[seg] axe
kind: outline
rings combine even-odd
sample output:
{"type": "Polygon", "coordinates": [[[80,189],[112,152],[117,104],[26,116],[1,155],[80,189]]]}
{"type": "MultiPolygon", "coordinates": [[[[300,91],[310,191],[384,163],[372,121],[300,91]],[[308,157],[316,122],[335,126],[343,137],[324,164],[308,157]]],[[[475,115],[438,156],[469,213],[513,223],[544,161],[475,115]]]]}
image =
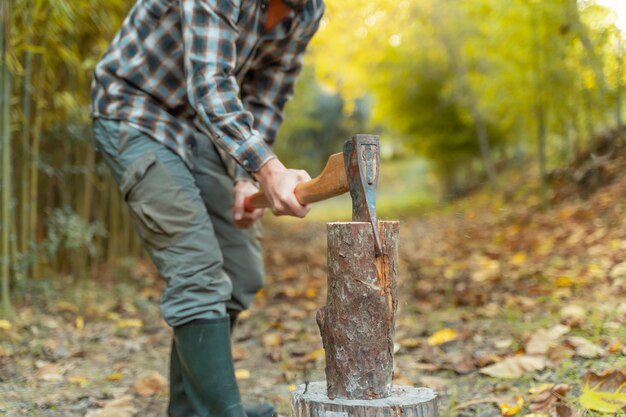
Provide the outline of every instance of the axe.
{"type": "MultiPolygon", "coordinates": [[[[368,135],[357,135],[343,144],[343,152],[331,155],[325,167],[319,175],[311,180],[297,185],[295,192],[297,200],[304,205],[328,199],[342,194],[349,191],[352,198],[352,220],[360,222],[370,222],[373,228],[376,256],[381,256],[381,246],[376,217],[376,187],[378,182],[380,158],[379,140],[378,136],[368,135]]],[[[245,211],[251,211],[257,208],[271,207],[263,191],[246,198],[245,203],[245,211]]]]}

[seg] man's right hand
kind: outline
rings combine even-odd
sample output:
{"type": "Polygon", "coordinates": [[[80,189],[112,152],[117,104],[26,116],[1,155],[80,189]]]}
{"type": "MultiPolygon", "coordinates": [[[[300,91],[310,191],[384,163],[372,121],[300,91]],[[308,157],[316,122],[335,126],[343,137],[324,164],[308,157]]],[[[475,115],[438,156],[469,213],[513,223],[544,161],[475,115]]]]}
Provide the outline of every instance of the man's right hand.
{"type": "Polygon", "coordinates": [[[295,189],[298,183],[309,181],[311,178],[307,172],[303,170],[298,170],[288,169],[277,159],[272,159],[262,166],[260,170],[254,174],[256,179],[260,184],[270,203],[273,214],[278,216],[283,215],[288,215],[303,218],[310,210],[310,205],[303,205],[298,202],[295,195],[295,189]]]}

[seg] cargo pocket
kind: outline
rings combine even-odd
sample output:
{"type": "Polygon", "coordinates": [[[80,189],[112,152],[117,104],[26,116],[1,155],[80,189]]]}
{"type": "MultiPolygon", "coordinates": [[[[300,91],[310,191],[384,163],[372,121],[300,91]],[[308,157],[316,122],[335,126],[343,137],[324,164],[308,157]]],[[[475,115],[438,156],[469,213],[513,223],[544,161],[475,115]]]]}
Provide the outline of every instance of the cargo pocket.
{"type": "Polygon", "coordinates": [[[197,215],[193,201],[185,195],[182,188],[163,165],[154,152],[150,152],[140,157],[128,166],[121,179],[120,188],[125,200],[130,206],[138,232],[147,243],[155,248],[160,249],[170,246],[177,236],[189,229],[197,215]]]}

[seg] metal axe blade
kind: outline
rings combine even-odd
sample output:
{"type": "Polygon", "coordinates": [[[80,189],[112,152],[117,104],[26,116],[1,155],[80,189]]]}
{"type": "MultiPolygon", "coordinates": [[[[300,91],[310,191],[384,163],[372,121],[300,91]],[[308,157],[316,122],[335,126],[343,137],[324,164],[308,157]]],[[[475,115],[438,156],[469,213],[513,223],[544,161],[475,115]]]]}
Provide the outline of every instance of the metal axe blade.
{"type": "Polygon", "coordinates": [[[379,174],[380,157],[379,138],[373,135],[357,135],[344,143],[343,151],[346,174],[352,199],[352,221],[370,222],[372,225],[375,243],[375,251],[377,258],[383,253],[377,224],[376,211],[376,191],[379,174]]]}

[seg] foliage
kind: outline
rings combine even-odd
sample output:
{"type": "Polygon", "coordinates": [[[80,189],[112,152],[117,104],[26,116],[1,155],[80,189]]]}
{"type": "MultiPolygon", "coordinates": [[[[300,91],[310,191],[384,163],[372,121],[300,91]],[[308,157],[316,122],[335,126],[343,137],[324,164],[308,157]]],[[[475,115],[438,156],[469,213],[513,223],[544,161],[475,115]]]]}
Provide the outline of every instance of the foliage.
{"type": "MultiPolygon", "coordinates": [[[[591,0],[438,1],[437,0],[327,1],[327,14],[314,41],[294,99],[289,105],[276,149],[289,165],[317,173],[328,155],[338,151],[343,139],[365,131],[381,134],[386,155],[401,156],[416,154],[427,161],[444,186],[444,196],[459,195],[484,180],[488,172],[506,164],[514,156],[535,155],[544,179],[549,171],[576,158],[583,149],[600,152],[594,134],[614,120],[621,126],[621,87],[623,83],[621,35],[608,11],[591,0]]],[[[56,268],[77,276],[89,275],[99,264],[108,264],[121,256],[142,256],[141,246],[132,231],[132,223],[112,180],[91,145],[88,109],[92,68],[117,31],[131,3],[120,0],[3,0],[2,85],[2,238],[0,242],[3,300],[20,279],[40,278],[56,268]],[[46,213],[56,213],[70,206],[72,222],[86,229],[98,224],[108,231],[108,237],[93,229],[72,251],[71,262],[64,259],[58,225],[44,221],[46,213]]]]}

